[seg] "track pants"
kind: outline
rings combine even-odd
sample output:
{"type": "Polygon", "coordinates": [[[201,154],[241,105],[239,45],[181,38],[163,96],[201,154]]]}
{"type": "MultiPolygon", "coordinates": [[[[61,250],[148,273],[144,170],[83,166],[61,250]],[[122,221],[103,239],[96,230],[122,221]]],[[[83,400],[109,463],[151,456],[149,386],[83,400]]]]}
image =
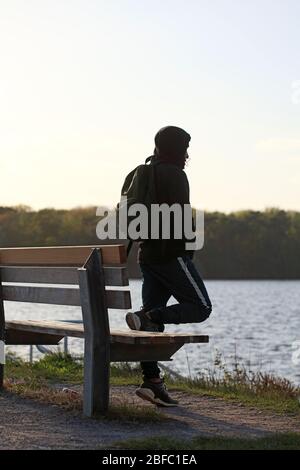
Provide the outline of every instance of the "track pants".
{"type": "MultiPolygon", "coordinates": [[[[142,293],[143,307],[147,312],[151,311],[151,317],[153,321],[165,324],[174,324],[202,322],[208,318],[212,310],[212,306],[209,297],[202,279],[189,256],[182,256],[164,264],[140,264],[143,277],[142,293]],[[167,307],[167,303],[172,295],[179,303],[167,307]]],[[[159,377],[160,371],[156,362],[146,362],[140,362],[144,378],[152,378],[159,377]]]]}

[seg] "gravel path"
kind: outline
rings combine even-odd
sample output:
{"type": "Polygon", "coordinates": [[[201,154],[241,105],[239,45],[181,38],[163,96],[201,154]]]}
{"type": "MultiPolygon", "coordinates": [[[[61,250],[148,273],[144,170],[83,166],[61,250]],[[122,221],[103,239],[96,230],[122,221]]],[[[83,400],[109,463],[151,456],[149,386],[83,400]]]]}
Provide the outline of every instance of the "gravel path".
{"type": "MultiPolygon", "coordinates": [[[[176,408],[160,409],[160,412],[170,418],[159,423],[130,423],[104,420],[104,421],[84,418],[79,412],[66,411],[59,407],[20,397],[8,392],[1,392],[0,397],[0,449],[95,449],[103,447],[110,448],[114,441],[135,438],[158,435],[170,435],[182,438],[190,438],[196,435],[210,436],[245,437],[259,437],[276,432],[300,432],[300,417],[288,417],[264,412],[237,404],[226,402],[221,399],[206,397],[200,397],[183,392],[172,392],[173,396],[180,400],[181,405],[176,408]]],[[[141,400],[134,395],[135,387],[127,386],[125,387],[112,387],[112,399],[114,403],[123,402],[141,404],[141,400]]],[[[145,402],[144,406],[153,406],[145,402]]]]}

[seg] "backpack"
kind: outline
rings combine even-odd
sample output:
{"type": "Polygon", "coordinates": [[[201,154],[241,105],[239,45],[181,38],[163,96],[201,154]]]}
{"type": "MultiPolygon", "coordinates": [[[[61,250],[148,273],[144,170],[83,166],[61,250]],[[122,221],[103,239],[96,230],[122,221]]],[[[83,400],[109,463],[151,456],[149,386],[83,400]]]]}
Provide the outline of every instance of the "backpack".
{"type": "MultiPolygon", "coordinates": [[[[148,157],[145,162],[145,163],[138,166],[129,173],[126,177],[121,190],[121,198],[126,197],[127,203],[127,210],[134,204],[144,204],[150,212],[152,204],[157,202],[156,179],[156,166],[159,162],[151,162],[152,157],[148,157]]],[[[127,255],[128,255],[134,240],[130,240],[127,249],[127,255]]],[[[127,213],[127,226],[134,217],[130,217],[127,213]]],[[[117,211],[119,212],[120,202],[117,207],[117,211]]],[[[138,240],[142,242],[142,239],[138,240]]]]}

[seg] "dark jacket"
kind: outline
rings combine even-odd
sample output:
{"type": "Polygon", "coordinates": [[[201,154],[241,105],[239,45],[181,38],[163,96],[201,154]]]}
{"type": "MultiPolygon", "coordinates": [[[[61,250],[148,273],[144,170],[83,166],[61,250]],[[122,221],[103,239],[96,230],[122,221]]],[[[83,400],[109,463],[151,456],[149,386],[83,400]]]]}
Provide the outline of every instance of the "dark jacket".
{"type": "MultiPolygon", "coordinates": [[[[184,171],[177,166],[169,163],[161,162],[155,165],[155,177],[157,201],[158,204],[166,203],[170,205],[177,203],[182,206],[182,215],[184,204],[190,204],[189,197],[189,185],[187,177],[184,171]]],[[[161,239],[161,231],[159,240],[147,240],[140,242],[138,257],[139,263],[152,264],[158,264],[168,262],[175,258],[188,254],[192,257],[192,252],[186,250],[185,245],[186,239],[184,238],[183,221],[182,222],[182,239],[173,239],[174,225],[171,218],[170,239],[161,239]]]]}

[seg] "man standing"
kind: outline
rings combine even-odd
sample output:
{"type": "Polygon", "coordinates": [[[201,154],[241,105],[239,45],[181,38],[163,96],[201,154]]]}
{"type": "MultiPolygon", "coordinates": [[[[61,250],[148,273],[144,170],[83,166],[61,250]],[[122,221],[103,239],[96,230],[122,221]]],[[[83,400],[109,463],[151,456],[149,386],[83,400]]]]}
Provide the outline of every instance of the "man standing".
{"type": "MultiPolygon", "coordinates": [[[[139,254],[139,263],[143,278],[142,293],[143,307],[140,311],[127,313],[125,321],[132,330],[159,332],[164,332],[164,324],[174,324],[202,322],[208,318],[212,310],[210,299],[200,275],[192,261],[192,253],[186,250],[186,240],[183,234],[181,239],[177,239],[171,236],[170,239],[149,239],[140,243],[139,254]],[[167,307],[167,303],[172,295],[178,303],[167,307]]],[[[186,161],[189,157],[187,151],[191,137],[187,132],[180,128],[173,126],[168,126],[161,129],[155,136],[155,148],[151,163],[155,165],[155,188],[158,204],[166,203],[170,206],[176,203],[183,207],[190,204],[189,197],[189,184],[184,169],[186,161]]],[[[170,397],[163,380],[160,376],[160,370],[156,362],[142,362],[141,366],[143,373],[143,384],[135,391],[138,396],[159,406],[175,406],[178,402],[170,397]]],[[[170,229],[170,234],[174,233],[174,219],[173,225],[170,229]]]]}

